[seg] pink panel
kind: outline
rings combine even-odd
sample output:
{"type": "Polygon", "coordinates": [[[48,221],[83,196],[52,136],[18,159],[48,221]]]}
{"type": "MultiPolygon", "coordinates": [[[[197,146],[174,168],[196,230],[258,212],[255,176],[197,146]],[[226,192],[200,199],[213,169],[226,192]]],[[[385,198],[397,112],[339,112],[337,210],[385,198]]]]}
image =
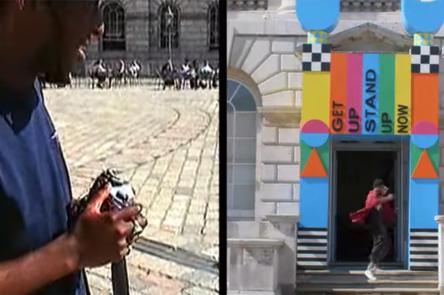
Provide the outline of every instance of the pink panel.
{"type": "Polygon", "coordinates": [[[431,134],[435,135],[438,134],[438,128],[433,124],[429,122],[422,121],[422,122],[417,123],[413,126],[412,133],[413,134],[431,134]]]}
{"type": "Polygon", "coordinates": [[[347,88],[346,104],[348,123],[348,133],[353,134],[360,134],[361,130],[362,98],[362,54],[353,53],[347,55],[347,88]]]}
{"type": "Polygon", "coordinates": [[[311,121],[307,121],[303,126],[301,130],[304,133],[329,133],[329,130],[326,124],[323,122],[319,120],[309,120],[311,121]]]}

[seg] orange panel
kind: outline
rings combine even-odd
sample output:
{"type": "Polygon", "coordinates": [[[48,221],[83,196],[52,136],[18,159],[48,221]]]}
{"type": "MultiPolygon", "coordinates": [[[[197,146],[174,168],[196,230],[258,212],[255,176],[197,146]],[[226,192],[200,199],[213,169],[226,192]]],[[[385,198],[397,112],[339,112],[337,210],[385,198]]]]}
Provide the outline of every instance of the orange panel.
{"type": "Polygon", "coordinates": [[[330,130],[331,134],[342,134],[347,133],[347,121],[346,108],[347,86],[347,53],[331,53],[330,78],[330,130]]]}
{"type": "Polygon", "coordinates": [[[303,170],[301,174],[301,177],[326,177],[327,175],[326,171],[324,167],[317,151],[315,148],[313,148],[303,170]]]}
{"type": "Polygon", "coordinates": [[[438,177],[437,173],[434,167],[426,150],[424,150],[421,154],[416,167],[414,171],[413,170],[412,178],[414,179],[423,178],[430,179],[434,179],[438,178],[438,177]]]}
{"type": "Polygon", "coordinates": [[[420,74],[412,73],[412,106],[413,122],[412,126],[415,126],[416,123],[423,122],[428,122],[438,126],[439,106],[439,78],[438,74],[420,74]]]}

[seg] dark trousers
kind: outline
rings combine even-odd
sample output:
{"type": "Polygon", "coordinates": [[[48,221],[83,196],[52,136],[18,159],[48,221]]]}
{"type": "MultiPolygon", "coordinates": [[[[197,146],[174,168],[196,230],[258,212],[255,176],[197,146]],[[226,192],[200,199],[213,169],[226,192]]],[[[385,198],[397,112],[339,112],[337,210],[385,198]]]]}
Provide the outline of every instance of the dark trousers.
{"type": "Polygon", "coordinates": [[[383,218],[381,210],[376,210],[375,208],[370,211],[367,221],[370,226],[373,240],[373,246],[369,258],[371,263],[376,264],[384,260],[388,253],[390,249],[391,242],[386,228],[383,222],[383,218]]]}

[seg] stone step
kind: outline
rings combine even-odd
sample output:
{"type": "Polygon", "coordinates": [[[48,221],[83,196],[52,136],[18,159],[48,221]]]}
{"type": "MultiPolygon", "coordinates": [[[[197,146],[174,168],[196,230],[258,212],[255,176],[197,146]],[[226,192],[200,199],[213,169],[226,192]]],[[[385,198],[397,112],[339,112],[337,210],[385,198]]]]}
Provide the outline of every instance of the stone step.
{"type": "MultiPolygon", "coordinates": [[[[364,274],[364,270],[362,269],[333,269],[311,270],[298,270],[297,273],[300,274],[323,275],[360,275],[364,274]]],[[[383,268],[382,271],[387,274],[394,275],[399,275],[422,276],[428,276],[432,275],[437,277],[438,273],[437,271],[425,271],[415,270],[395,269],[383,268]]]]}
{"type": "Polygon", "coordinates": [[[396,280],[378,279],[375,281],[368,281],[366,277],[362,280],[351,280],[345,283],[344,281],[322,280],[316,280],[305,283],[297,283],[301,286],[322,285],[336,286],[347,285],[353,284],[355,286],[394,286],[417,287],[436,287],[439,282],[432,280],[396,280]]]}
{"type": "Polygon", "coordinates": [[[437,288],[438,284],[437,272],[429,271],[388,270],[376,274],[377,280],[371,282],[367,280],[362,270],[308,270],[297,272],[297,279],[296,294],[301,294],[306,295],[315,294],[319,295],[326,294],[377,294],[381,295],[386,294],[438,294],[437,288]]]}
{"type": "MultiPolygon", "coordinates": [[[[307,282],[344,282],[354,282],[358,283],[362,281],[367,281],[363,271],[299,271],[297,274],[297,281],[302,283],[307,282]]],[[[384,271],[376,273],[376,277],[382,280],[399,282],[406,281],[415,281],[437,282],[437,272],[427,271],[415,271],[393,270],[384,270],[384,271]]]]}
{"type": "Polygon", "coordinates": [[[366,287],[344,286],[330,286],[325,286],[298,287],[296,286],[295,295],[329,295],[333,294],[350,295],[399,295],[403,294],[420,295],[426,295],[432,294],[436,295],[440,293],[437,288],[418,288],[390,287],[378,287],[372,288],[366,287]]]}

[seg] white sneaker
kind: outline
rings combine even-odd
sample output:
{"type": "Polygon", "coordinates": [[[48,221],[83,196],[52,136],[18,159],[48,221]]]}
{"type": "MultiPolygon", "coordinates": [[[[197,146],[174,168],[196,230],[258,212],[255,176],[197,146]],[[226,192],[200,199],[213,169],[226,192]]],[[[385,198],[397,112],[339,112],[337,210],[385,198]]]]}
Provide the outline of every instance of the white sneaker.
{"type": "Polygon", "coordinates": [[[385,271],[381,269],[377,266],[374,266],[372,269],[373,273],[382,273],[385,271]]]}
{"type": "Polygon", "coordinates": [[[369,281],[375,281],[376,279],[376,278],[372,269],[367,269],[365,272],[365,276],[367,277],[369,281]]]}

